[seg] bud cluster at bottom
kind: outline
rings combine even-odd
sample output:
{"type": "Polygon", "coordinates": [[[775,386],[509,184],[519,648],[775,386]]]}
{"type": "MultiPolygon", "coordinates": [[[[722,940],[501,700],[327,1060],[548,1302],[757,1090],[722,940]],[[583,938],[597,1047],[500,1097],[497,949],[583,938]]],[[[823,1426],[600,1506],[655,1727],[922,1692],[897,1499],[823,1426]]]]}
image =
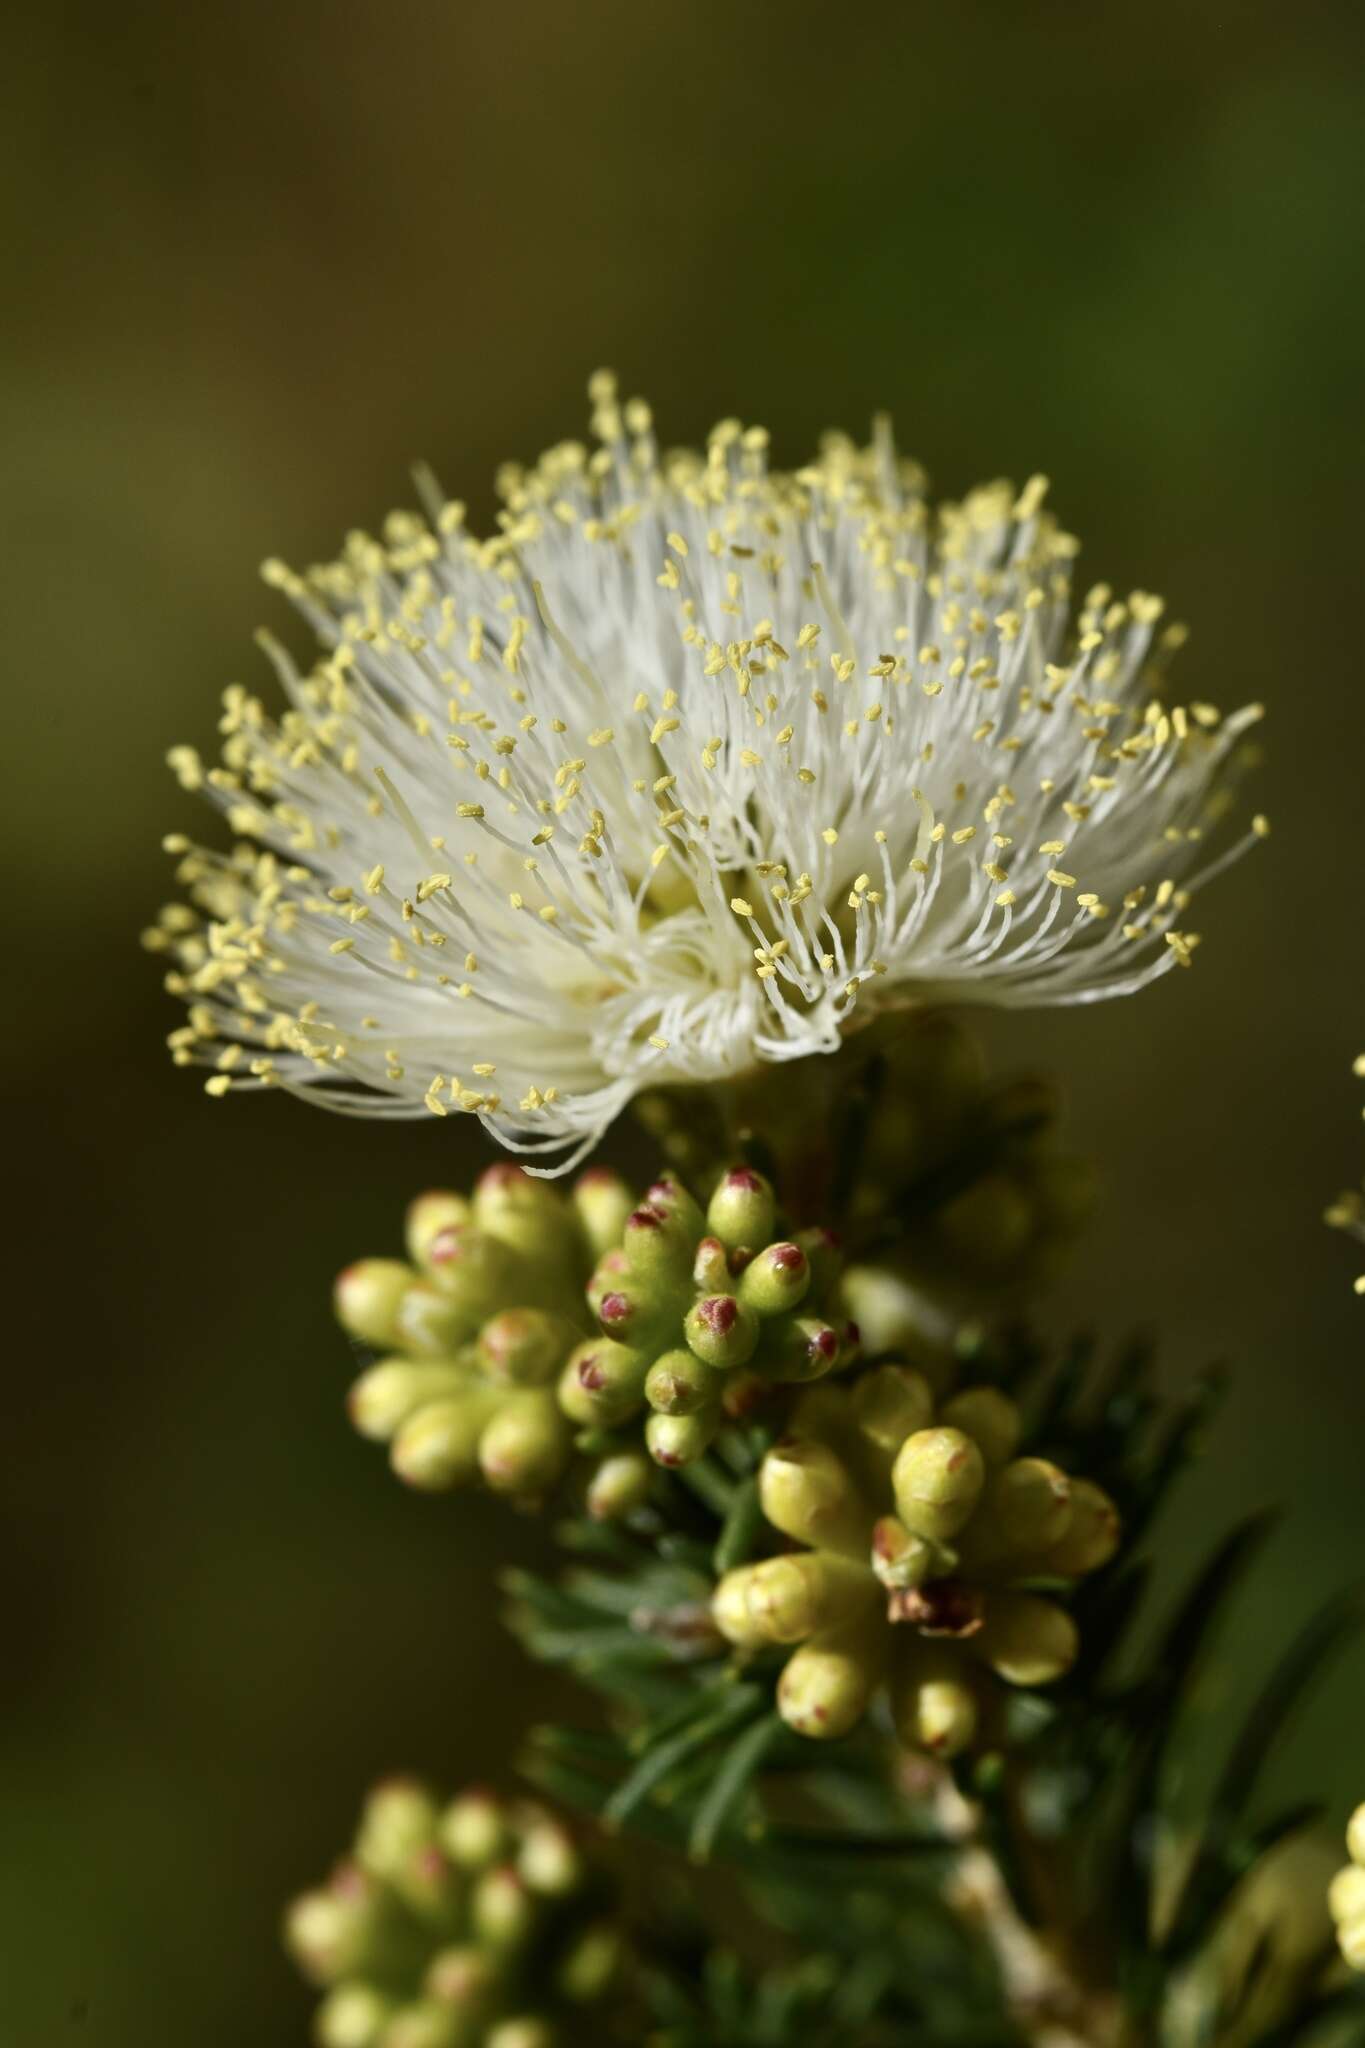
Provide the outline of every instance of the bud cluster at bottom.
{"type": "Polygon", "coordinates": [[[712,1603],[716,1626],[740,1651],[797,1644],[778,1682],[777,1705],[786,1723],[802,1735],[835,1739],[855,1726],[885,1683],[898,1736],[908,1746],[948,1757],[993,1734],[1000,1698],[995,1681],[1028,1689],[1054,1683],[1070,1669],[1079,1648],[1075,1622],[1051,1594],[1111,1560],[1120,1542],[1119,1516],[1107,1494],[1040,1457],[1017,1455],[1022,1422],[1015,1403],[992,1386],[966,1388],[937,1405],[926,1377],[909,1366],[884,1362],[846,1385],[813,1386],[796,1404],[789,1433],[768,1452],[760,1468],[759,1495],[766,1521],[801,1548],[738,1567],[721,1578],[712,1603]]]}
{"type": "Polygon", "coordinates": [[[1329,1905],[1343,1956],[1352,1969],[1365,1973],[1365,1804],[1361,1804],[1353,1815],[1347,1829],[1347,1848],[1351,1861],[1335,1875],[1329,1890],[1329,1905]]]}
{"type": "Polygon", "coordinates": [[[392,1780],[374,1788],[365,1805],[353,1847],[324,1886],[296,1898],[285,1915],[285,1942],[304,1974],[326,1991],[313,2026],[318,2048],[562,2048],[567,2041],[612,2038],[613,2001],[623,1977],[623,1941],[604,1911],[603,1888],[563,1825],[544,1807],[524,1802],[504,1802],[482,1790],[468,1791],[443,1806],[415,1780],[392,1780]]]}

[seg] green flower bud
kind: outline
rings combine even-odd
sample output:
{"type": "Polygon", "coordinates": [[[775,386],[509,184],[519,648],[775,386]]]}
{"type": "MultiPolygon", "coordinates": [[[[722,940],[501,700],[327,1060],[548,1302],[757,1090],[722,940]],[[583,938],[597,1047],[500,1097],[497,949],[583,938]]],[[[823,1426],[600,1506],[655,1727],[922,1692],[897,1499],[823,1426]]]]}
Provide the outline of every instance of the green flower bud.
{"type": "Polygon", "coordinates": [[[623,1285],[602,1290],[597,1298],[596,1313],[606,1334],[617,1341],[648,1349],[661,1338],[679,1308],[679,1291],[663,1287],[655,1275],[642,1281],[629,1276],[623,1285]]]}
{"type": "Polygon", "coordinates": [[[972,1649],[1008,1683],[1028,1687],[1049,1685],[1064,1676],[1075,1660],[1080,1645],[1072,1617],[1053,1601],[1037,1595],[1013,1592],[992,1593],[987,1604],[984,1627],[972,1643],[972,1649]]]}
{"type": "Polygon", "coordinates": [[[488,1167],[480,1176],[473,1193],[472,1212],[477,1229],[517,1252],[536,1258],[545,1256],[561,1248],[570,1232],[569,1212],[559,1193],[545,1180],[536,1178],[514,1164],[503,1161],[488,1167]]]}
{"type": "Polygon", "coordinates": [[[761,1346],[755,1360],[755,1368],[767,1381],[795,1384],[822,1378],[846,1361],[851,1354],[839,1332],[818,1318],[807,1316],[785,1316],[768,1322],[764,1327],[761,1346]]]}
{"type": "Polygon", "coordinates": [[[375,1258],[357,1261],[340,1272],[334,1287],[334,1310],[338,1320],[350,1335],[377,1348],[391,1347],[397,1339],[399,1305],[415,1278],[411,1269],[401,1261],[375,1258]]]}
{"type": "Polygon", "coordinates": [[[418,1196],[408,1205],[405,1222],[405,1242],[409,1257],[418,1266],[426,1265],[431,1244],[442,1232],[467,1226],[470,1220],[470,1205],[464,1197],[452,1191],[432,1190],[418,1196]]]}
{"type": "Polygon", "coordinates": [[[796,1650],[785,1666],[777,1685],[777,1708],[784,1722],[796,1732],[816,1739],[836,1739],[848,1733],[861,1720],[884,1674],[885,1660],[874,1630],[856,1624],[818,1635],[796,1650]]]}
{"type": "Polygon", "coordinates": [[[472,1334],[473,1322],[465,1308],[434,1281],[415,1279],[406,1289],[398,1305],[395,1321],[397,1344],[416,1356],[439,1359],[447,1358],[472,1334]]]}
{"type": "Polygon", "coordinates": [[[496,1491],[521,1496],[543,1493],[558,1479],[568,1460],[571,1446],[570,1431],[553,1394],[549,1389],[529,1388],[508,1397],[487,1424],[479,1441],[478,1461],[487,1484],[496,1491]]]}
{"type": "Polygon", "coordinates": [[[401,2008],[391,2021],[383,2037],[382,2048],[472,2048],[460,2017],[454,2011],[433,2001],[423,2000],[401,2008]]]}
{"type": "Polygon", "coordinates": [[[975,1441],[988,1469],[1005,1465],[1015,1455],[1021,1432],[1021,1418],[1016,1403],[997,1389],[982,1385],[957,1394],[943,1405],[939,1419],[948,1426],[961,1430],[975,1441]]]}
{"type": "Polygon", "coordinates": [[[604,1995],[617,1975],[622,1962],[622,1941],[618,1930],[608,1923],[602,1922],[588,1927],[566,1952],[559,1966],[556,1988],[561,1997],[573,2005],[596,2001],[604,1995]]]}
{"type": "Polygon", "coordinates": [[[421,1407],[459,1394],[469,1386],[469,1371],[455,1364],[418,1362],[392,1357],[373,1366],[355,1381],[347,1396],[348,1417],[360,1434],[374,1441],[387,1441],[404,1422],[421,1407]]]}
{"type": "Polygon", "coordinates": [[[315,2016],[313,2036],[318,2048],[380,2048],[385,2029],[397,2010],[394,2000],[372,1985],[362,1982],[338,1984],[324,1999],[315,2016]]]}
{"type": "Polygon", "coordinates": [[[704,1234],[705,1226],[702,1210],[677,1175],[667,1170],[646,1190],[644,1201],[678,1227],[693,1244],[704,1234]]]}
{"type": "Polygon", "coordinates": [[[603,1167],[591,1167],[580,1176],[573,1189],[572,1202],[590,1251],[594,1257],[600,1257],[618,1244],[634,1203],[627,1185],[615,1174],[603,1167]]]}
{"type": "Polygon", "coordinates": [[[875,1523],[872,1538],[872,1569],[881,1585],[890,1593],[901,1593],[921,1587],[934,1571],[942,1568],[942,1554],[936,1546],[908,1530],[896,1516],[884,1516],[875,1523]]]}
{"type": "Polygon", "coordinates": [[[602,1301],[610,1293],[620,1291],[630,1292],[630,1269],[624,1249],[618,1245],[601,1256],[587,1284],[586,1299],[593,1316],[599,1316],[602,1301]]]}
{"type": "Polygon", "coordinates": [[[302,1971],[317,1984],[328,1984],[362,1972],[383,1957],[392,1928],[393,1913],[383,1889],[357,1863],[345,1862],[338,1866],[327,1886],[300,1895],[287,1908],[284,1926],[285,1944],[302,1971]]]}
{"type": "Polygon", "coordinates": [[[1071,1480],[1072,1515],[1068,1529],[1061,1539],[1048,1550],[1044,1563],[1049,1574],[1078,1577],[1101,1568],[1111,1560],[1121,1544],[1122,1527],[1118,1509],[1102,1489],[1085,1479],[1071,1480]]]}
{"type": "MultiPolygon", "coordinates": [[[[590,1883],[582,1855],[561,1820],[537,1803],[502,1804],[487,1791],[468,1791],[440,1811],[429,1793],[413,1780],[395,1779],[376,1788],[365,1804],[356,1840],[356,1859],[340,1865],[328,1886],[296,1901],[286,1919],[286,1940],[308,1975],[329,1990],[313,2029],[321,2048],[485,2048],[494,2039],[527,2044],[547,2039],[549,2022],[534,2007],[569,2001],[581,2009],[612,1992],[621,1952],[616,1929],[601,1920],[601,1883],[590,1883]]],[[[583,2039],[618,2038],[617,2013],[593,2017],[582,2014],[583,2039]]]]}
{"type": "Polygon", "coordinates": [[[477,2018],[486,2013],[497,1989],[498,1974],[492,1959],[477,1945],[466,1943],[440,1949],[432,1961],[425,1977],[425,1989],[431,2000],[477,2018]]]}
{"type": "Polygon", "coordinates": [[[701,1239],[695,1250],[691,1276],[694,1286],[704,1293],[723,1293],[729,1291],[732,1277],[727,1249],[717,1237],[707,1236],[701,1239]]]}
{"type": "Polygon", "coordinates": [[[651,1408],[668,1415],[692,1414],[714,1405],[722,1383],[717,1373],[689,1350],[678,1349],[665,1352],[650,1368],[645,1381],[645,1394],[651,1408]]]}
{"type": "Polygon", "coordinates": [[[1365,1972],[1365,1915],[1338,1924],[1338,1942],[1341,1953],[1349,1968],[1357,1972],[1365,1972]]]}
{"type": "Polygon", "coordinates": [[[498,1950],[515,1947],[527,1938],[534,1924],[535,1912],[527,1887],[514,1865],[503,1864],[486,1871],[477,1881],[471,1903],[472,1922],[479,1938],[498,1950]]]}
{"type": "Polygon", "coordinates": [[[418,1920],[441,1932],[447,1931],[458,1916],[464,1896],[464,1881],[440,1848],[433,1842],[414,1852],[406,1864],[392,1879],[393,1889],[418,1920]]]}
{"type": "Polygon", "coordinates": [[[847,1468],[832,1449],[817,1439],[792,1436],[781,1441],[766,1454],[759,1472],[760,1503],[767,1520],[785,1534],[809,1545],[864,1558],[872,1520],[847,1468]]]}
{"type": "Polygon", "coordinates": [[[1346,1839],[1348,1854],[1355,1863],[1365,1866],[1365,1803],[1361,1803],[1353,1813],[1348,1824],[1346,1839]]]}
{"type": "Polygon", "coordinates": [[[570,1323],[541,1309],[529,1308],[507,1308],[485,1322],[479,1334],[478,1351],[481,1365],[489,1378],[517,1386],[546,1386],[554,1380],[577,1337],[570,1323]]]}
{"type": "Polygon", "coordinates": [[[452,1225],[435,1234],[429,1245],[425,1264],[432,1284],[462,1313],[471,1332],[485,1318],[509,1302],[524,1297],[524,1271],[508,1246],[491,1234],[471,1225],[452,1225]]]}
{"type": "Polygon", "coordinates": [[[970,1675],[958,1654],[918,1646],[900,1662],[892,1678],[891,1703],[893,1722],[901,1741],[908,1747],[947,1759],[963,1753],[975,1741],[980,1717],[979,1700],[970,1675]]]}
{"type": "Polygon", "coordinates": [[[533,1893],[549,1897],[562,1897],[577,1888],[584,1877],[582,1861],[568,1832],[548,1814],[529,1814],[526,1818],[517,1869],[522,1880],[533,1893]]]}
{"type": "Polygon", "coordinates": [[[951,1355],[935,1337],[936,1315],[924,1299],[901,1275],[875,1266],[851,1267],[844,1273],[840,1291],[847,1310],[859,1328],[863,1356],[874,1359],[892,1353],[919,1368],[937,1393],[951,1382],[954,1367],[951,1355]]]}
{"type": "Polygon", "coordinates": [[[755,1642],[794,1643],[872,1610],[876,1599],[866,1571],[860,1564],[828,1552],[807,1552],[775,1557],[737,1568],[721,1581],[726,1593],[713,1610],[718,1627],[728,1636],[727,1620],[732,1616],[738,1633],[731,1639],[744,1646],[755,1642]]]}
{"type": "Polygon", "coordinates": [[[640,1408],[648,1362],[646,1354],[606,1338],[586,1341],[571,1353],[558,1383],[558,1404],[570,1420],[584,1426],[612,1428],[628,1419],[640,1408]]]}
{"type": "Polygon", "coordinates": [[[624,1230],[622,1248],[628,1273],[637,1283],[650,1284],[657,1290],[682,1288],[686,1283],[694,1253],[695,1240],[681,1219],[677,1206],[651,1201],[648,1197],[629,1216],[624,1230]]]}
{"type": "Polygon", "coordinates": [[[918,1431],[906,1441],[896,1458],[891,1477],[899,1516],[911,1531],[939,1544],[949,1540],[968,1522],[979,1500],[985,1477],[984,1463],[975,1442],[958,1429],[937,1428],[918,1431]]]}
{"type": "Polygon", "coordinates": [[[652,1465],[649,1459],[637,1452],[622,1452],[607,1457],[599,1465],[588,1486],[586,1502],[588,1513],[595,1520],[614,1520],[626,1516],[644,1504],[649,1495],[652,1483],[652,1465]]]}
{"type": "Polygon", "coordinates": [[[667,1468],[674,1468],[695,1462],[709,1448],[724,1418],[718,1403],[715,1407],[683,1415],[651,1414],[645,1428],[646,1446],[655,1462],[667,1468]]]}
{"type": "Polygon", "coordinates": [[[482,1870],[506,1856],[511,1840],[508,1817],[502,1804],[492,1792],[474,1788],[453,1799],[441,1813],[438,1829],[441,1846],[457,1865],[467,1870],[482,1870]]]}
{"type": "Polygon", "coordinates": [[[748,1596],[750,1567],[738,1567],[723,1575],[713,1593],[711,1605],[712,1618],[720,1634],[736,1648],[744,1650],[758,1648],[770,1640],[766,1633],[764,1619],[751,1611],[748,1596]]]}
{"type": "Polygon", "coordinates": [[[684,1322],[684,1331],[688,1345],[703,1362],[722,1370],[745,1364],[753,1354],[758,1343],[759,1325],[754,1312],[729,1293],[703,1297],[689,1309],[684,1322]]]}
{"type": "Polygon", "coordinates": [[[811,1270],[804,1251],[794,1242],[780,1242],[766,1246],[744,1269],[739,1280],[738,1297],[742,1305],[761,1317],[771,1317],[792,1311],[807,1293],[811,1283],[811,1270]]]}
{"type": "Polygon", "coordinates": [[[737,1421],[748,1421],[761,1414],[772,1398],[772,1384],[751,1368],[740,1368],[724,1374],[719,1382],[721,1406],[727,1418],[737,1421]]]}
{"type": "Polygon", "coordinates": [[[938,1231],[951,1255],[983,1270],[988,1275],[996,1275],[1016,1261],[1034,1232],[1035,1209],[1020,1184],[1004,1172],[986,1175],[944,1207],[938,1215],[938,1231]]]}
{"type": "Polygon", "coordinates": [[[435,1843],[438,1806],[427,1788],[415,1779],[393,1778],[374,1787],[365,1801],[354,1849],[356,1859],[371,1875],[391,1883],[405,1870],[415,1853],[435,1843]]]}
{"type": "Polygon", "coordinates": [[[548,2023],[534,2016],[517,2016],[499,2023],[486,2034],[483,2048],[554,2048],[555,2035],[548,2023]]]}
{"type": "Polygon", "coordinates": [[[893,1457],[907,1438],[927,1428],[933,1416],[933,1394],[923,1375],[909,1366],[886,1364],[862,1373],[852,1387],[853,1412],[861,1435],[888,1457],[893,1457]]]}
{"type": "Polygon", "coordinates": [[[706,1228],[732,1250],[747,1247],[756,1248],[767,1244],[772,1236],[776,1218],[776,1198],[770,1183],[760,1174],[748,1167],[737,1167],[724,1175],[712,1195],[706,1214],[706,1228]]]}
{"type": "Polygon", "coordinates": [[[1070,1528],[1073,1514],[1071,1481],[1057,1466],[1042,1458],[1029,1457],[1013,1460],[992,1481],[988,1507],[996,1520],[1005,1543],[1014,1553],[1029,1555],[1046,1552],[1063,1542],[1070,1528]]]}
{"type": "Polygon", "coordinates": [[[497,1397],[488,1390],[471,1386],[463,1393],[422,1406],[403,1422],[391,1444],[390,1461],[394,1471],[405,1483],[420,1490],[439,1491],[454,1487],[472,1478],[477,1470],[479,1440],[497,1404],[497,1397]]]}
{"type": "Polygon", "coordinates": [[[799,1231],[794,1240],[804,1253],[811,1271],[811,1298],[822,1303],[832,1294],[842,1267],[842,1257],[840,1241],[836,1234],[820,1226],[812,1226],[799,1231]]]}
{"type": "Polygon", "coordinates": [[[1328,1899],[1329,1909],[1335,1922],[1344,1925],[1357,1919],[1365,1920],[1365,1868],[1352,1862],[1337,1872],[1329,1884],[1328,1899]]]}

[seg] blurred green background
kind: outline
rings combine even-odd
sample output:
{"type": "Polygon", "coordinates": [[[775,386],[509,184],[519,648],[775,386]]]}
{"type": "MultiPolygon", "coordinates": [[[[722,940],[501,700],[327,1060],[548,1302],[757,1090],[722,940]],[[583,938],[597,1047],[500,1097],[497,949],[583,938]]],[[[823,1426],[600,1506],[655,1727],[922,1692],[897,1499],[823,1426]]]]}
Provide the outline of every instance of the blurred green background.
{"type": "MultiPolygon", "coordinates": [[[[1195,631],[1180,667],[1191,695],[1270,706],[1261,800],[1276,833],[1202,908],[1199,964],[1137,1001],[992,1026],[998,1057],[1047,1063],[1067,1077],[1074,1137],[1106,1162],[1107,1198],[1052,1320],[1163,1324],[1172,1380],[1223,1354],[1241,1369],[1230,1418],[1165,1534],[1175,1560],[1245,1500],[1282,1495],[1296,1511],[1227,1654],[1228,1690],[1365,1551],[1363,1306],[1351,1300],[1352,1251],[1319,1227],[1322,1203],[1359,1170],[1360,906],[1359,448],[1349,435],[1365,342],[1357,217],[1363,104],[1359,10],[1249,5],[629,7],[245,4],[191,9],[161,5],[24,8],[8,29],[2,419],[9,740],[2,806],[10,977],[3,1070],[18,1230],[1,1505],[10,1649],[0,1695],[0,2041],[4,2047],[301,2044],[307,2003],[275,1951],[277,1905],[345,1840],[360,1785],[390,1766],[495,1776],[549,1696],[498,1634],[486,1552],[532,1541],[512,1518],[404,1495],[340,1416],[349,1357],[328,1316],[329,1275],[350,1254],[391,1248],[406,1195],[475,1165],[468,1127],[346,1124],[269,1097],[212,1104],[161,1048],[175,1017],[136,935],[166,887],[160,832],[202,822],[161,766],[170,742],[211,743],[219,688],[264,674],[251,629],[289,624],[253,574],[265,552],[305,561],[411,494],[406,466],[420,454],[484,516],[496,463],[583,427],[585,375],[603,361],[652,398],[665,439],[695,439],[723,412],[766,421],[784,460],[885,406],[942,488],[1045,466],[1091,573],[1164,591],[1195,631]]],[[[1365,1792],[1365,1660],[1341,1670],[1291,1760],[1294,1782],[1341,1805],[1365,1792]]]]}

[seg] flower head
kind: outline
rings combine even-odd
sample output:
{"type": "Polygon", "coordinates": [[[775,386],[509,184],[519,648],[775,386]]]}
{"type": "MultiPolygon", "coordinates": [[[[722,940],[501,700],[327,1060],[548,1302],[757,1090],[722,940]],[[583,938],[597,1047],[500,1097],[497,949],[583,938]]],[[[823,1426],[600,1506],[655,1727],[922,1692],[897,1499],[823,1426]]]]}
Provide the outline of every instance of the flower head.
{"type": "Polygon", "coordinates": [[[1193,954],[1184,915],[1194,889],[1236,849],[1206,861],[1204,837],[1226,801],[1221,770],[1258,706],[1224,717],[1209,702],[1169,702],[1161,672],[1182,631],[1159,628],[1161,601],[1096,585],[1072,606],[1074,542],[1044,509],[1045,479],[988,485],[931,512],[917,469],[897,457],[885,428],[865,450],[834,436],[796,473],[769,468],[766,432],[722,422],[703,453],[658,453],[647,407],[618,404],[612,378],[594,378],[596,449],[570,442],[502,476],[499,532],[480,541],[428,480],[429,518],[394,514],[379,539],[352,533],[338,562],[298,574],[274,562],[264,572],[310,619],[324,651],[307,674],[270,646],[288,706],[278,718],[240,686],[226,693],[221,766],[175,748],[176,775],[220,804],[240,842],[226,857],[170,839],[187,895],[150,933],[190,1014],[172,1040],[177,1059],[214,1066],[209,1089],[276,1084],[355,1114],[475,1113],[503,1144],[538,1155],[583,1151],[643,1085],[716,1079],[838,1046],[846,1032],[884,1008],[962,997],[1009,1005],[1087,1001],[1136,989],[1193,954]]]}
{"type": "Polygon", "coordinates": [[[837,1738],[859,1722],[879,1688],[888,1685],[896,1731],[906,1746],[948,1756],[968,1748],[997,1713],[991,1678],[1032,1689],[1062,1678],[1078,1652],[1077,1629],[1065,1607],[1034,1589],[1038,1583],[1064,1587],[1111,1561],[1120,1543],[1119,1513],[1102,1489],[1037,1456],[1017,1456],[1022,1424],[1017,1404],[992,1386],[970,1387],[939,1405],[922,1373],[886,1362],[847,1384],[822,1384],[801,1397],[787,1434],[766,1454],[759,1472],[759,1498],[768,1522],[802,1549],[734,1568],[719,1581],[712,1606],[717,1627],[740,1651],[795,1645],[778,1683],[778,1712],[796,1732],[817,1738],[837,1738]]]}
{"type": "Polygon", "coordinates": [[[528,1802],[505,1802],[475,1787],[442,1806],[420,1782],[395,1778],[370,1792],[352,1849],[323,1886],[294,1899],[285,1918],[285,1943],[304,1974],[326,1993],[315,2017],[313,2038],[325,2048],[551,2048],[595,2022],[593,2038],[605,2038],[621,2008],[625,1959],[622,1934],[604,1913],[605,1889],[562,1823],[548,1810],[528,1802]]]}
{"type": "Polygon", "coordinates": [[[566,1360],[592,1327],[583,1293],[594,1262],[614,1244],[633,1205],[626,1187],[600,1167],[584,1173],[569,1198],[505,1161],[484,1171],[469,1200],[450,1190],[429,1190],[409,1206],[405,1236],[408,1260],[368,1257],[345,1268],[335,1286],[336,1315],[350,1336],[381,1355],[353,1385],[348,1404],[354,1425],[367,1437],[390,1443],[393,1468],[406,1483],[423,1490],[442,1491],[480,1476],[491,1488],[526,1502],[543,1498],[570,1462],[572,1431],[556,1400],[555,1385],[566,1360]]]}

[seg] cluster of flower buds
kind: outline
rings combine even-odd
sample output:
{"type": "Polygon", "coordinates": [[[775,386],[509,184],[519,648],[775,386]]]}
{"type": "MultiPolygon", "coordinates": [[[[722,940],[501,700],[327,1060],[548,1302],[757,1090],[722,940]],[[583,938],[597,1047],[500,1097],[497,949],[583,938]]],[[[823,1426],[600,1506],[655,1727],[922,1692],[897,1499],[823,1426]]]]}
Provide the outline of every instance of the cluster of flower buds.
{"type": "Polygon", "coordinates": [[[1343,1956],[1352,1969],[1365,1973],[1365,1805],[1360,1805],[1353,1814],[1347,1829],[1347,1847],[1350,1860],[1335,1876],[1329,1890],[1329,1905],[1343,1956]]]}
{"type": "Polygon", "coordinates": [[[897,1034],[883,1049],[887,1070],[867,1139],[854,1224],[881,1214],[914,1213],[915,1227],[907,1233],[905,1270],[929,1295],[972,1310],[1044,1285],[1093,1205],[1094,1178],[1087,1161],[1060,1151],[1055,1140],[1059,1106],[1055,1090],[1035,1079],[992,1080],[975,1038],[942,1013],[930,1013],[897,1034]]]}
{"type": "Polygon", "coordinates": [[[813,1380],[849,1363],[857,1353],[858,1330],[839,1309],[839,1258],[835,1238],[818,1228],[777,1236],[777,1200],[769,1180],[746,1166],[722,1174],[704,1211],[677,1179],[667,1175],[654,1184],[626,1220],[619,1241],[598,1261],[587,1296],[604,1334],[578,1347],[567,1360],[558,1386],[563,1413],[585,1430],[613,1430],[646,1410],[645,1441],[654,1460],[668,1468],[687,1464],[703,1455],[727,1417],[741,1417],[768,1403],[773,1391],[813,1380]]]}
{"type": "Polygon", "coordinates": [[[811,1737],[836,1738],[856,1725],[881,1687],[887,1684],[895,1728],[905,1746],[948,1757],[995,1735],[1002,1695],[996,1682],[1033,1689],[1060,1680],[1078,1654],[1077,1630],[1068,1609],[1039,1588],[1076,1580],[1111,1560],[1121,1539],[1118,1512],[1100,1488],[1040,1457],[1017,1455],[1022,1425],[1017,1404],[993,1386],[967,1387],[938,1404],[924,1374],[906,1365],[882,1362],[847,1383],[810,1388],[796,1403],[789,1433],[765,1456],[758,1479],[764,1515],[797,1548],[735,1569],[721,1578],[712,1603],[717,1627],[740,1651],[797,1644],[778,1681],[778,1708],[790,1727],[811,1737]]]}
{"type": "Polygon", "coordinates": [[[571,1455],[573,1430],[555,1395],[564,1361],[592,1328],[583,1291],[595,1261],[617,1241],[633,1206],[626,1185],[602,1168],[584,1173],[568,1196],[511,1164],[499,1164],[485,1171],[469,1199],[453,1192],[427,1192],[410,1204],[406,1225],[407,1260],[369,1257],[345,1269],[335,1285],[335,1311],[347,1332],[382,1355],[354,1384],[349,1399],[351,1418],[364,1436],[389,1442],[395,1472],[415,1488],[444,1489],[480,1474],[493,1489],[523,1499],[536,1499],[558,1480],[571,1455]]]}
{"type": "Polygon", "coordinates": [[[298,1897],[286,1911],[285,1943],[304,1974],[325,1991],[313,2028],[318,2048],[552,2048],[569,2039],[607,2040],[624,1973],[622,1937],[604,1913],[603,1890],[564,1826],[540,1805],[504,1803],[485,1791],[468,1791],[444,1807],[418,1782],[395,1779],[370,1794],[351,1851],[324,1886],[298,1897]]]}

